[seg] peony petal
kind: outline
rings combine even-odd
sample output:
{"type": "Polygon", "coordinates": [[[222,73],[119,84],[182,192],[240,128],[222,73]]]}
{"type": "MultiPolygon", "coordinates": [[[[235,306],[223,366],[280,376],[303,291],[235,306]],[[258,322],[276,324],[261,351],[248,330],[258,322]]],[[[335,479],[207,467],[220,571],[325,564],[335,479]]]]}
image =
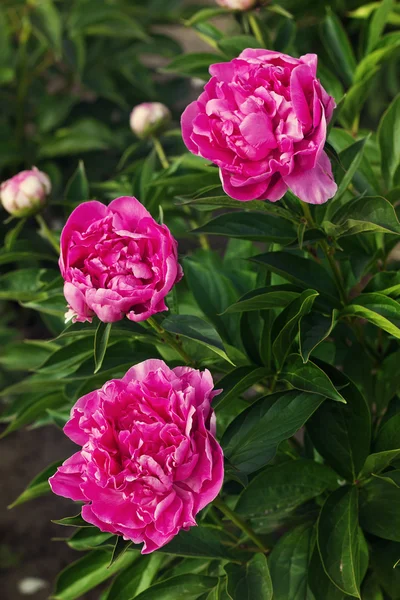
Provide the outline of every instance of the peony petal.
{"type": "Polygon", "coordinates": [[[81,452],[77,452],[69,458],[58,468],[56,473],[49,479],[49,484],[53,492],[58,495],[77,501],[87,501],[87,499],[80,487],[83,482],[82,475],[85,469],[86,463],[82,457],[81,452]]]}
{"type": "Polygon", "coordinates": [[[123,196],[112,201],[108,207],[108,211],[117,214],[120,219],[119,227],[128,229],[133,232],[136,230],[138,223],[141,219],[148,218],[153,219],[147,210],[135,197],[123,196]]]}
{"type": "Polygon", "coordinates": [[[181,117],[181,128],[183,140],[188,149],[194,154],[198,154],[198,146],[193,142],[191,137],[193,132],[193,122],[200,112],[198,107],[198,103],[199,102],[195,101],[190,104],[186,108],[181,117]]]}
{"type": "Polygon", "coordinates": [[[337,186],[333,178],[331,164],[326,153],[322,152],[316,165],[314,168],[303,172],[297,171],[284,177],[285,182],[293,192],[296,195],[305,202],[313,204],[322,204],[334,196],[337,190],[337,186]]]}

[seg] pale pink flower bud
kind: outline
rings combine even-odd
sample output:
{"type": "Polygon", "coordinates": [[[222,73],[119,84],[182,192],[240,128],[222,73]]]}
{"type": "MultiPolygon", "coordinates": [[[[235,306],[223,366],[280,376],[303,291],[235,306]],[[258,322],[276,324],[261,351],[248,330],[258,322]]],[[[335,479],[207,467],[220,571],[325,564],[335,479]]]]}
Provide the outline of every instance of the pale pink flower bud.
{"type": "Polygon", "coordinates": [[[138,105],[132,110],[130,117],[130,126],[133,132],[140,138],[145,138],[159,133],[167,126],[171,119],[171,114],[169,109],[164,104],[157,102],[151,102],[138,105]]]}
{"type": "Polygon", "coordinates": [[[225,8],[233,10],[245,11],[255,7],[259,0],[216,0],[217,4],[225,8]]]}
{"type": "Polygon", "coordinates": [[[24,217],[37,212],[44,203],[51,190],[51,183],[49,177],[34,166],[31,170],[24,170],[8,180],[2,183],[0,187],[0,199],[4,209],[12,215],[18,217],[24,217]]]}

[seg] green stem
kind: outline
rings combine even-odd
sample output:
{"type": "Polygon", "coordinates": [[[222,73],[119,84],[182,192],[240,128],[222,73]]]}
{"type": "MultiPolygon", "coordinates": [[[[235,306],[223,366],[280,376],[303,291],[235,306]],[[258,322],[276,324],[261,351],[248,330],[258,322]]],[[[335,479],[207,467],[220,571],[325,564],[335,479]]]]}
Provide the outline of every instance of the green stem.
{"type": "Polygon", "coordinates": [[[191,364],[194,362],[191,358],[184,350],[174,337],[161,326],[157,322],[152,316],[146,320],[150,325],[159,335],[162,341],[164,341],[172,348],[177,351],[187,364],[191,364]]]}
{"type": "Polygon", "coordinates": [[[157,137],[153,137],[152,139],[153,141],[154,147],[161,163],[164,169],[168,169],[170,165],[170,164],[162,146],[162,145],[157,137]]]}
{"type": "Polygon", "coordinates": [[[45,239],[49,242],[57,253],[58,255],[60,252],[60,245],[54,236],[53,232],[49,228],[41,214],[36,215],[36,220],[40,227],[40,232],[45,239]]]}
{"type": "Polygon", "coordinates": [[[247,17],[249,24],[254,36],[260,44],[262,48],[266,48],[268,46],[263,38],[263,35],[256,19],[253,14],[248,14],[247,17]]]}
{"type": "MultiPolygon", "coordinates": [[[[338,288],[341,299],[344,304],[347,304],[348,300],[347,295],[344,284],[342,274],[332,254],[331,249],[326,241],[327,240],[321,240],[319,243],[322,250],[330,265],[336,283],[338,288]]],[[[305,217],[308,223],[311,227],[315,227],[315,223],[311,214],[310,209],[308,204],[304,202],[301,202],[302,209],[305,217]]]]}
{"type": "Polygon", "coordinates": [[[224,503],[221,499],[217,497],[213,502],[213,505],[217,508],[228,518],[240,529],[241,529],[246,536],[253,541],[258,548],[264,553],[266,553],[270,551],[266,548],[261,540],[248,524],[243,520],[224,503]]]}

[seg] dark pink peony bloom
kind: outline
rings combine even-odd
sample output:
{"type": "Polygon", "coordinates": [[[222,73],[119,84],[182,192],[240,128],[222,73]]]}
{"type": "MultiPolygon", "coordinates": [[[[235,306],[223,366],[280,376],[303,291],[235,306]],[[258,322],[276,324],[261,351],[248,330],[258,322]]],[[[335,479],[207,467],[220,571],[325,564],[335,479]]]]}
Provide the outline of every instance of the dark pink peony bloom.
{"type": "Polygon", "coordinates": [[[218,495],[223,481],[223,452],[215,437],[215,418],[210,401],[219,392],[213,391],[213,381],[208,369],[202,372],[188,367],[169,368],[162,360],[148,360],[131,368],[122,379],[109,381],[103,387],[84,396],[72,408],[71,417],[63,429],[72,441],[82,446],[82,450],[66,460],[49,482],[53,493],[84,503],[81,517],[101,530],[117,534],[136,543],[144,543],[142,554],[149,553],[165,545],[182,529],[186,530],[195,525],[195,515],[218,495]]]}
{"type": "Polygon", "coordinates": [[[62,232],[61,239],[61,254],[59,263],[64,282],[64,294],[70,308],[69,315],[76,321],[91,321],[95,313],[102,322],[112,322],[120,320],[126,315],[131,321],[142,321],[156,313],[167,309],[163,298],[182,277],[182,270],[177,261],[177,243],[166,226],[158,224],[138,200],[132,197],[121,197],[111,202],[108,207],[97,201],[92,201],[81,204],[71,214],[62,232]]]}
{"type": "Polygon", "coordinates": [[[229,62],[212,65],[210,69],[211,78],[198,100],[188,106],[182,116],[182,133],[185,144],[191,152],[215,163],[220,169],[220,175],[225,192],[233,198],[244,201],[255,199],[278,201],[289,188],[303,201],[315,204],[324,203],[335,194],[337,187],[333,179],[330,162],[324,150],[327,124],[330,120],[335,104],[316,78],[317,55],[308,54],[297,59],[281,53],[262,49],[246,49],[238,57],[229,62]]]}

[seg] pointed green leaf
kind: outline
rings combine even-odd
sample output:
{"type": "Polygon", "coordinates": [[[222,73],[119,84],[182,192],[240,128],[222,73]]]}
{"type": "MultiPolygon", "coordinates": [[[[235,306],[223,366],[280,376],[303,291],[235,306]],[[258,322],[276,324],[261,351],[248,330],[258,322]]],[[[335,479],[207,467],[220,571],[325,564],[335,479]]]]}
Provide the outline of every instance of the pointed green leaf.
{"type": "Polygon", "coordinates": [[[47,466],[44,470],[34,477],[25,490],[10,504],[8,508],[12,508],[19,505],[50,492],[50,487],[47,480],[55,473],[58,467],[62,464],[63,460],[59,460],[47,466]]]}
{"type": "Polygon", "coordinates": [[[205,346],[232,364],[225,351],[221,338],[212,326],[201,318],[189,315],[173,315],[166,318],[162,323],[163,328],[170,333],[184,337],[195,341],[205,346]]]}
{"type": "Polygon", "coordinates": [[[383,31],[388,18],[393,6],[393,0],[382,0],[379,4],[377,8],[374,12],[368,27],[366,49],[365,54],[369,54],[376,46],[383,31]]]}
{"type": "Polygon", "coordinates": [[[332,383],[326,373],[315,364],[309,360],[305,365],[300,355],[296,354],[290,354],[279,376],[279,379],[285,381],[295,388],[301,390],[319,394],[334,401],[346,403],[346,401],[332,383]]]}
{"type": "Polygon", "coordinates": [[[400,542],[400,488],[382,478],[374,477],[362,487],[360,494],[360,523],[364,530],[378,537],[398,542],[400,542]]]}
{"type": "Polygon", "coordinates": [[[94,550],[77,561],[67,566],[59,575],[56,583],[54,595],[51,597],[55,600],[74,600],[83,596],[87,592],[106,580],[119,571],[133,564],[139,557],[139,552],[128,552],[122,558],[109,568],[107,568],[111,557],[111,551],[101,550],[94,550]]]}
{"type": "Polygon", "coordinates": [[[289,438],[307,421],[323,401],[323,397],[315,394],[296,391],[286,391],[273,394],[257,401],[235,418],[226,431],[221,442],[227,459],[239,472],[250,473],[267,464],[273,457],[280,442],[289,438]],[[284,414],[286,419],[281,419],[284,414]]]}
{"type": "Polygon", "coordinates": [[[211,221],[200,227],[194,230],[194,233],[201,233],[231,237],[249,240],[269,241],[285,245],[292,242],[296,239],[296,232],[291,223],[283,218],[277,216],[264,213],[252,212],[232,212],[218,216],[211,221]]]}
{"type": "Polygon", "coordinates": [[[251,520],[252,525],[259,531],[268,531],[269,527],[286,518],[299,506],[328,490],[334,490],[337,486],[337,475],[328,467],[310,460],[300,459],[298,460],[291,460],[265,469],[254,477],[242,492],[236,505],[235,512],[244,517],[251,520]]]}
{"type": "Polygon", "coordinates": [[[196,600],[213,588],[217,586],[218,582],[218,578],[201,575],[195,575],[185,574],[180,576],[167,579],[153,585],[137,596],[135,596],[135,600],[196,600]]]}
{"type": "Polygon", "coordinates": [[[277,251],[259,255],[249,260],[262,265],[303,289],[314,289],[328,297],[330,301],[340,306],[337,289],[333,280],[323,266],[315,262],[291,252],[277,251]]]}
{"type": "Polygon", "coordinates": [[[66,187],[64,196],[65,200],[74,203],[78,204],[80,202],[87,201],[89,198],[89,186],[85,171],[85,169],[83,161],[79,161],[78,166],[76,170],[68,182],[66,187]]]}
{"type": "Polygon", "coordinates": [[[227,375],[218,381],[217,387],[223,390],[213,401],[213,408],[221,409],[221,406],[229,404],[229,402],[237,398],[244,392],[269,375],[268,370],[261,367],[243,366],[233,370],[227,375]]]}
{"type": "Polygon", "coordinates": [[[305,363],[308,361],[310,356],[317,346],[329,336],[336,323],[338,313],[335,309],[331,316],[327,317],[319,313],[312,312],[302,317],[299,324],[299,338],[300,354],[305,363]]]}
{"type": "Polygon", "coordinates": [[[272,330],[272,337],[273,341],[272,348],[278,368],[282,368],[288,354],[289,354],[291,346],[298,332],[298,324],[301,317],[310,312],[314,301],[318,294],[315,290],[306,290],[295,300],[283,310],[275,321],[272,330]]]}
{"type": "Polygon", "coordinates": [[[391,189],[394,185],[398,185],[400,182],[395,180],[395,176],[400,164],[400,93],[390,105],[384,114],[380,122],[378,132],[378,136],[381,154],[381,163],[382,173],[388,189],[391,189]]]}
{"type": "Polygon", "coordinates": [[[337,16],[330,11],[321,25],[321,40],[333,64],[337,67],[337,71],[343,79],[347,86],[351,85],[356,65],[356,60],[350,42],[342,25],[337,16]]]}
{"type": "Polygon", "coordinates": [[[233,600],[241,600],[253,598],[259,600],[272,600],[273,592],[271,579],[266,558],[264,554],[258,553],[243,567],[239,567],[231,563],[225,566],[225,570],[227,574],[227,590],[229,597],[233,600]]]}
{"type": "Polygon", "coordinates": [[[326,573],[333,583],[344,593],[355,597],[360,598],[360,581],[358,567],[360,556],[360,545],[358,529],[358,493],[355,487],[344,487],[333,492],[328,498],[322,508],[317,527],[317,543],[322,562],[326,573]]]}
{"type": "Polygon", "coordinates": [[[347,404],[336,402],[329,400],[325,401],[307,423],[307,430],[316,449],[325,459],[332,468],[349,481],[355,481],[370,451],[371,427],[371,420],[369,408],[364,398],[358,389],[345,375],[334,368],[317,360],[316,364],[324,370],[336,388],[340,388],[341,395],[345,398],[347,404]]]}
{"type": "Polygon", "coordinates": [[[370,293],[368,294],[361,294],[353,300],[354,301],[341,311],[341,315],[346,316],[351,316],[363,318],[392,335],[400,340],[400,304],[395,300],[382,294],[376,293],[370,293]]]}
{"type": "Polygon", "coordinates": [[[101,369],[107,348],[111,331],[112,323],[104,323],[100,321],[95,333],[94,342],[94,356],[95,368],[94,373],[97,373],[101,369]]]}
{"type": "Polygon", "coordinates": [[[313,539],[314,535],[313,528],[307,524],[302,524],[288,532],[280,538],[272,550],[269,560],[270,571],[274,592],[274,600],[307,600],[308,574],[308,567],[310,560],[313,547],[313,539]]]}

